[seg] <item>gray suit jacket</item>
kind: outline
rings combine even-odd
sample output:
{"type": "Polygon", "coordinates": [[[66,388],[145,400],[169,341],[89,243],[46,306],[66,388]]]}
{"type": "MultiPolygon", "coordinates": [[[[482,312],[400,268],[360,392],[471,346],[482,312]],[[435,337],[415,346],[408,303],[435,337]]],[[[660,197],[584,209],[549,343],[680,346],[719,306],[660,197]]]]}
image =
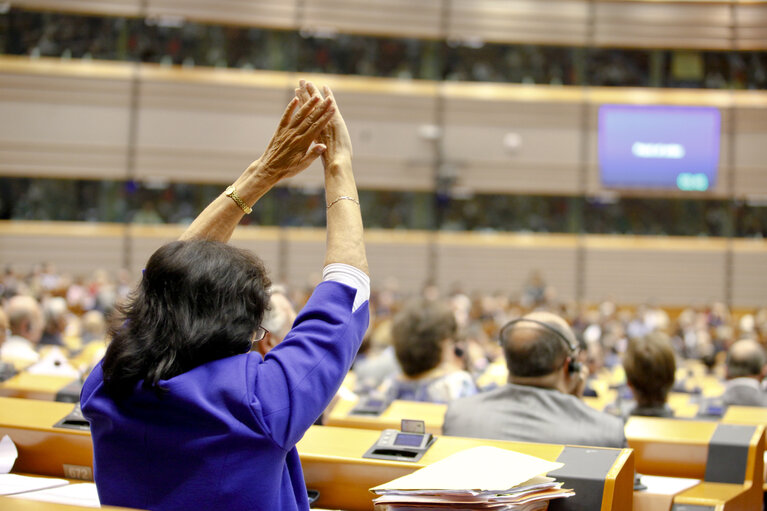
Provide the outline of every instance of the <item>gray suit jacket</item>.
{"type": "Polygon", "coordinates": [[[734,405],[763,407],[767,406],[767,394],[763,391],[759,382],[754,378],[743,377],[730,380],[726,382],[724,393],[722,397],[723,401],[726,406],[734,405]]]}
{"type": "Polygon", "coordinates": [[[449,404],[442,429],[445,435],[495,439],[516,441],[610,447],[624,447],[626,443],[624,432],[624,423],[622,419],[593,409],[575,397],[555,390],[511,384],[497,389],[454,401],[449,404]]]}

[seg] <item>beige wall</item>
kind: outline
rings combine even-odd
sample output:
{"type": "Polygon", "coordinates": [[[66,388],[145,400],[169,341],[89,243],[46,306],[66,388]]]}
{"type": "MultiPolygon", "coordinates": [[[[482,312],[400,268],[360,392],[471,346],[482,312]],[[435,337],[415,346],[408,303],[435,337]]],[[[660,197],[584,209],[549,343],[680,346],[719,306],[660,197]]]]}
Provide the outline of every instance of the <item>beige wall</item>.
{"type": "Polygon", "coordinates": [[[230,0],[215,2],[192,0],[70,0],[66,2],[51,0],[14,0],[13,6],[71,12],[150,17],[164,16],[205,22],[315,31],[373,34],[404,37],[466,39],[508,43],[574,45],[594,44],[598,46],[726,49],[732,47],[751,49],[767,47],[767,34],[763,29],[767,22],[767,6],[762,2],[740,2],[736,0],[700,1],[549,0],[545,2],[538,0],[420,0],[230,0]]]}
{"type": "MultiPolygon", "coordinates": [[[[716,301],[727,301],[730,295],[733,307],[759,307],[767,305],[767,274],[763,271],[767,260],[767,242],[760,240],[735,240],[658,237],[439,233],[408,231],[370,230],[365,237],[374,288],[393,287],[406,292],[418,291],[433,277],[444,291],[458,288],[468,291],[519,293],[531,271],[540,270],[561,299],[594,302],[609,300],[625,304],[653,303],[670,306],[704,305],[716,301]]],[[[162,244],[176,239],[183,229],[178,226],[133,226],[126,228],[121,225],[0,221],[0,268],[10,263],[24,269],[43,262],[53,262],[60,271],[89,275],[98,268],[114,271],[123,267],[126,252],[130,258],[130,270],[136,275],[153,251],[162,244]]],[[[231,243],[253,251],[263,259],[273,281],[298,288],[318,283],[324,260],[324,233],[322,229],[239,227],[231,243]]]]}
{"type": "MultiPolygon", "coordinates": [[[[433,190],[436,148],[429,134],[435,131],[439,108],[444,114],[444,171],[455,176],[457,186],[473,192],[565,194],[602,194],[597,161],[597,111],[605,103],[703,105],[718,107],[723,114],[719,181],[708,196],[767,196],[767,164],[763,154],[763,141],[767,135],[767,92],[557,87],[491,84],[442,84],[353,77],[305,76],[332,85],[353,135],[358,186],[370,189],[433,190]],[[503,140],[517,136],[518,146],[509,148],[503,140]]],[[[263,150],[298,78],[288,73],[166,68],[122,63],[87,63],[0,57],[0,117],[11,120],[0,125],[0,175],[124,179],[129,175],[144,179],[227,184],[263,150]],[[135,89],[137,108],[131,116],[131,91],[135,89]],[[135,126],[135,144],[130,135],[135,126]]],[[[295,186],[321,186],[322,176],[319,165],[293,179],[295,186]]]]}

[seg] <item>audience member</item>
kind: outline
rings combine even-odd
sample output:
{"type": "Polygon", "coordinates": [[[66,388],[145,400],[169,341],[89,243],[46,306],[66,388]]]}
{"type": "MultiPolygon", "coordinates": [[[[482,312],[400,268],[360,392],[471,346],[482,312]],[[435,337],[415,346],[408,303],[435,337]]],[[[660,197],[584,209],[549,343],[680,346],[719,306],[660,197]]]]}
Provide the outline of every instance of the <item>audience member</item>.
{"type": "Polygon", "coordinates": [[[87,312],[82,316],[80,324],[81,326],[80,337],[82,346],[86,346],[91,343],[97,343],[105,341],[107,334],[107,325],[104,313],[98,310],[92,310],[87,312]]]}
{"type": "Polygon", "coordinates": [[[391,337],[391,318],[387,318],[368,331],[353,366],[353,370],[356,380],[354,391],[361,394],[375,393],[384,382],[396,375],[401,374],[401,369],[397,360],[391,337]]]}
{"type": "Polygon", "coordinates": [[[735,405],[746,406],[767,406],[767,397],[762,386],[762,381],[767,374],[767,359],[761,345],[755,341],[748,339],[743,339],[733,343],[728,352],[726,362],[726,381],[725,390],[722,399],[725,406],[735,405]]]}
{"type": "Polygon", "coordinates": [[[28,365],[38,361],[40,357],[36,350],[43,332],[43,316],[40,305],[33,297],[24,295],[17,295],[8,300],[6,307],[11,336],[7,338],[0,349],[0,359],[20,365],[28,365]]]}
{"type": "Polygon", "coordinates": [[[273,348],[279,344],[288,334],[297,315],[292,305],[283,290],[277,290],[273,288],[271,292],[269,308],[265,313],[262,322],[262,326],[266,332],[261,340],[254,343],[253,349],[264,356],[273,348]]]}
{"type": "Polygon", "coordinates": [[[39,345],[43,345],[64,346],[63,334],[67,326],[67,319],[68,311],[67,302],[64,298],[56,297],[45,300],[42,307],[45,326],[40,340],[39,345]]]}
{"type": "Polygon", "coordinates": [[[350,136],[327,88],[324,99],[313,86],[302,82],[263,155],[251,164],[227,191],[219,195],[192,223],[178,241],[162,246],[150,257],[138,288],[121,310],[125,320],[114,330],[106,355],[85,381],[81,396],[83,414],[90,422],[94,453],[94,474],[101,504],[165,511],[208,508],[309,510],[309,503],[296,444],[333,398],[350,367],[368,324],[369,282],[360,208],[352,169],[350,136]],[[306,169],[322,153],[325,172],[327,235],[323,281],[316,287],[287,337],[264,357],[251,352],[252,340],[264,337],[262,322],[268,304],[270,283],[262,263],[254,254],[226,244],[244,214],[250,213],[252,205],[280,181],[306,169]]]}
{"type": "MultiPolygon", "coordinates": [[[[4,381],[16,374],[16,371],[13,364],[0,360],[0,382],[4,381]]],[[[8,320],[2,308],[0,308],[0,352],[2,347],[7,338],[8,326],[8,320]]]]}
{"type": "Polygon", "coordinates": [[[504,326],[498,337],[503,344],[509,372],[509,383],[503,387],[452,402],[448,407],[444,420],[443,433],[449,435],[521,441],[615,447],[623,447],[625,443],[622,420],[591,408],[578,398],[584,383],[584,371],[576,361],[578,344],[574,334],[565,320],[554,314],[546,312],[533,312],[504,326]]]}
{"type": "Polygon", "coordinates": [[[392,399],[446,403],[458,398],[475,394],[477,389],[471,375],[465,371],[457,370],[452,363],[455,356],[455,341],[457,333],[457,324],[455,316],[450,306],[442,302],[419,299],[408,304],[395,316],[392,327],[392,338],[396,356],[403,373],[385,382],[384,393],[392,399]]]}
{"type": "Polygon", "coordinates": [[[665,417],[670,417],[674,415],[667,403],[667,398],[675,380],[676,364],[675,355],[668,336],[658,331],[639,338],[629,341],[627,349],[623,356],[623,365],[626,375],[627,383],[633,394],[635,403],[628,413],[630,415],[665,417]]]}

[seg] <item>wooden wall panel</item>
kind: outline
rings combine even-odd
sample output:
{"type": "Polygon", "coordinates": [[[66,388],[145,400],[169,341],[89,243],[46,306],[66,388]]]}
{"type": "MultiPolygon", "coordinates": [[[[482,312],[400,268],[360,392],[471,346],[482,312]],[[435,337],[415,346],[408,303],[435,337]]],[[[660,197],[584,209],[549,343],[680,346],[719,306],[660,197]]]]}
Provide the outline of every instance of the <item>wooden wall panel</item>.
{"type": "Polygon", "coordinates": [[[393,288],[408,293],[418,292],[426,282],[430,263],[428,242],[434,234],[426,232],[401,232],[381,230],[366,230],[366,252],[371,274],[371,281],[374,289],[393,288]]]}
{"type": "Polygon", "coordinates": [[[292,93],[286,88],[233,83],[224,84],[195,79],[195,75],[180,72],[171,76],[152,76],[143,81],[140,92],[138,119],[138,135],[136,151],[136,174],[139,178],[158,177],[174,181],[209,182],[224,183],[235,179],[248,164],[262,154],[292,93]]]}
{"type": "Polygon", "coordinates": [[[214,2],[202,0],[148,0],[146,10],[148,16],[176,17],[211,23],[221,23],[276,28],[295,28],[296,24],[297,10],[296,0],[218,0],[214,2]]]}
{"type": "Polygon", "coordinates": [[[716,2],[689,2],[679,3],[608,1],[600,1],[595,3],[594,34],[594,43],[600,46],[626,47],[698,48],[717,49],[728,49],[730,45],[732,19],[730,6],[716,2]]]}
{"type": "Polygon", "coordinates": [[[304,289],[308,286],[314,287],[321,279],[325,253],[325,232],[320,229],[291,229],[286,235],[286,260],[282,261],[285,272],[285,284],[295,289],[304,289]]]}
{"type": "MultiPolygon", "coordinates": [[[[35,72],[25,72],[25,66],[19,67],[13,65],[25,61],[11,58],[8,67],[0,70],[0,117],[4,122],[0,123],[0,175],[29,176],[46,176],[72,178],[120,178],[125,175],[128,139],[129,97],[130,85],[127,72],[120,72],[111,77],[102,76],[97,70],[84,63],[79,74],[60,74],[58,65],[35,72]]],[[[128,71],[124,65],[119,71],[128,71]]]]}
{"type": "Polygon", "coordinates": [[[60,12],[67,12],[89,14],[131,16],[138,16],[141,12],[142,0],[66,0],[64,3],[60,0],[12,0],[13,7],[18,8],[42,9],[60,12]]]}
{"type": "Polygon", "coordinates": [[[447,165],[455,169],[459,186],[483,192],[504,193],[536,192],[573,194],[578,192],[578,181],[581,105],[577,103],[528,101],[503,98],[498,100],[464,99],[447,97],[445,104],[445,138],[443,146],[447,165]],[[511,149],[505,143],[506,137],[517,137],[519,146],[511,149]]]}
{"type": "Polygon", "coordinates": [[[408,0],[305,0],[303,4],[301,28],[307,30],[335,31],[368,34],[379,34],[403,37],[435,38],[441,35],[441,0],[419,0],[415,2],[408,0]]]}
{"type": "Polygon", "coordinates": [[[456,40],[476,40],[494,42],[529,44],[543,43],[563,45],[584,45],[587,39],[589,6],[587,1],[550,1],[542,2],[538,0],[453,0],[450,4],[448,38],[456,40]]]}
{"type": "Polygon", "coordinates": [[[733,192],[738,196],[767,196],[767,161],[765,157],[765,140],[767,140],[767,108],[738,108],[735,112],[735,119],[737,134],[735,138],[735,180],[733,192]]]}
{"type": "Polygon", "coordinates": [[[733,267],[732,284],[732,301],[734,307],[756,307],[761,308],[767,306],[767,270],[767,254],[764,248],[765,242],[761,240],[739,240],[734,243],[732,263],[733,267]]]}
{"type": "Polygon", "coordinates": [[[762,2],[751,4],[744,3],[734,7],[735,12],[736,34],[735,46],[739,49],[763,49],[767,48],[767,3],[762,2]]]}
{"type": "Polygon", "coordinates": [[[53,263],[59,272],[77,275],[92,275],[95,270],[102,269],[113,272],[122,268],[123,241],[122,228],[62,222],[58,224],[50,224],[31,222],[12,223],[4,222],[0,234],[0,266],[12,265],[22,271],[29,271],[36,265],[48,262],[53,263]],[[40,229],[36,224],[46,224],[40,229]]]}
{"type": "Polygon", "coordinates": [[[413,2],[406,0],[225,0],[210,3],[203,0],[68,0],[14,0],[13,7],[99,15],[141,16],[185,19],[206,23],[217,23],[281,29],[300,29],[306,33],[332,34],[336,32],[386,36],[528,44],[546,44],[564,46],[584,46],[590,43],[593,17],[593,41],[600,46],[727,49],[731,44],[740,49],[767,49],[767,6],[764,2],[712,1],[680,1],[562,0],[420,0],[413,2]]]}
{"type": "MultiPolygon", "coordinates": [[[[354,150],[354,169],[358,186],[365,188],[380,188],[402,190],[428,190],[433,188],[433,169],[434,151],[432,143],[421,136],[420,129],[435,122],[436,98],[417,90],[408,90],[404,93],[397,93],[395,89],[387,93],[380,92],[371,87],[369,91],[341,87],[334,93],[349,128],[354,150]]],[[[316,185],[321,185],[321,173],[296,177],[297,183],[312,177],[316,185]]]]}
{"type": "Polygon", "coordinates": [[[632,247],[631,237],[626,237],[624,242],[619,237],[604,238],[593,236],[587,242],[585,252],[585,300],[592,302],[609,300],[619,303],[654,303],[660,305],[676,304],[703,305],[726,300],[725,241],[699,240],[700,250],[694,250],[695,240],[680,244],[661,238],[650,238],[648,242],[638,241],[636,247],[632,247]]]}
{"type": "MultiPolygon", "coordinates": [[[[767,282],[763,269],[767,260],[767,242],[760,240],[734,240],[730,246],[726,240],[661,237],[538,235],[369,230],[365,235],[374,290],[394,286],[405,292],[416,292],[422,288],[433,266],[439,286],[445,291],[459,287],[466,291],[501,292],[518,295],[531,271],[538,269],[563,301],[575,299],[579,268],[577,264],[579,247],[583,247],[583,301],[592,303],[607,300],[625,304],[653,303],[672,306],[697,306],[727,299],[727,249],[733,249],[731,293],[733,307],[765,307],[767,282]],[[436,249],[433,255],[429,246],[433,241],[436,249]]],[[[26,271],[38,263],[51,262],[62,272],[89,275],[99,268],[114,272],[123,267],[125,246],[129,251],[131,273],[138,275],[151,254],[164,243],[177,239],[184,226],[129,226],[129,243],[125,244],[125,227],[119,224],[94,224],[59,222],[0,222],[0,266],[12,264],[26,271]]],[[[251,250],[262,258],[273,282],[300,289],[319,282],[324,261],[325,235],[322,229],[239,227],[232,241],[234,245],[251,250]]]]}
{"type": "Polygon", "coordinates": [[[518,296],[526,280],[532,271],[539,270],[547,283],[555,288],[559,297],[566,300],[574,300],[576,291],[575,255],[576,251],[575,238],[570,236],[555,236],[545,239],[536,236],[514,235],[487,235],[441,234],[438,245],[437,276],[439,286],[446,291],[458,287],[466,291],[502,292],[518,296]]]}

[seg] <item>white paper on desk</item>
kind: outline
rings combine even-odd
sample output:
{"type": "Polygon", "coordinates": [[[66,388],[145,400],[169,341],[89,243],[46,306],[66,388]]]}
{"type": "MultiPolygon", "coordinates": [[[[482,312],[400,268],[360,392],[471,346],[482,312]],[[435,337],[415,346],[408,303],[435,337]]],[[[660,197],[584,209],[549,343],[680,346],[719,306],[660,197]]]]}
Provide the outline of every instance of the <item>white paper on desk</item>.
{"type": "Polygon", "coordinates": [[[0,441],[0,474],[6,474],[11,471],[18,456],[18,452],[15,445],[8,435],[4,435],[0,441]]]}
{"type": "Polygon", "coordinates": [[[409,490],[422,489],[463,490],[470,489],[483,491],[508,489],[525,482],[538,475],[544,474],[562,467],[562,463],[549,461],[509,450],[488,446],[479,446],[458,452],[408,475],[399,478],[371,489],[372,491],[387,490],[409,490]]]}
{"type": "Polygon", "coordinates": [[[700,483],[700,480],[696,479],[671,477],[657,476],[641,475],[641,483],[647,487],[646,492],[648,493],[668,495],[675,495],[700,483]]]}
{"type": "Polygon", "coordinates": [[[43,490],[24,493],[12,496],[16,498],[72,505],[99,508],[100,504],[95,483],[77,483],[43,490]]]}
{"type": "Polygon", "coordinates": [[[9,495],[68,485],[68,481],[64,479],[24,476],[13,474],[0,474],[0,495],[9,495]]]}

